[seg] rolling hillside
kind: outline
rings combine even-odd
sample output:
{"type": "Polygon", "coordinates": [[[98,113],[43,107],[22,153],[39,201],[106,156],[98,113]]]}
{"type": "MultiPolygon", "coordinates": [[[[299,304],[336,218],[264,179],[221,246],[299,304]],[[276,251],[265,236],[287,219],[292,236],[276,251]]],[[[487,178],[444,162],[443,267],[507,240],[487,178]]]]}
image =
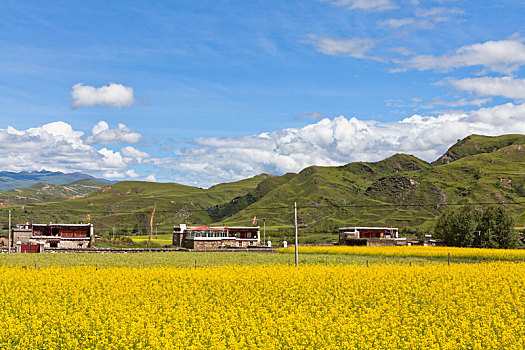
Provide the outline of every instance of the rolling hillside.
{"type": "Polygon", "coordinates": [[[42,183],[35,184],[29,187],[0,192],[0,205],[6,206],[9,205],[25,205],[38,203],[53,202],[82,197],[99,189],[107,185],[107,183],[97,181],[93,179],[83,179],[64,185],[57,185],[42,183]]]}
{"type": "Polygon", "coordinates": [[[109,185],[83,198],[51,203],[32,205],[13,211],[17,221],[62,222],[82,222],[88,213],[98,232],[116,231],[126,233],[147,232],[153,205],[157,203],[155,222],[160,231],[170,232],[174,224],[182,223],[205,224],[251,225],[253,217],[266,218],[267,231],[277,235],[291,234],[293,222],[293,203],[297,202],[299,209],[299,220],[302,232],[332,232],[341,226],[366,225],[390,225],[402,228],[428,228],[439,213],[448,206],[469,203],[501,203],[514,213],[518,225],[523,226],[525,222],[522,205],[516,202],[525,202],[525,135],[507,135],[496,137],[472,135],[454,145],[432,165],[411,155],[397,154],[379,162],[356,162],[337,167],[310,166],[297,174],[292,173],[279,176],[264,174],[236,182],[221,184],[205,189],[168,183],[126,182],[109,185]]]}
{"type": "Polygon", "coordinates": [[[149,229],[150,217],[155,203],[157,203],[155,221],[159,226],[159,230],[171,231],[175,222],[191,222],[200,224],[209,223],[211,219],[208,213],[208,209],[216,205],[227,202],[234,198],[243,196],[271,175],[262,174],[251,178],[231,183],[224,183],[205,189],[171,183],[157,183],[133,181],[125,181],[105,186],[97,191],[83,198],[25,206],[24,209],[11,207],[13,212],[14,222],[86,222],[88,213],[98,231],[112,231],[114,227],[116,232],[127,233],[146,233],[149,229]]]}
{"type": "Polygon", "coordinates": [[[88,179],[95,180],[99,182],[110,183],[110,181],[103,179],[97,179],[89,175],[78,173],[70,173],[54,172],[42,170],[43,171],[38,171],[26,172],[28,171],[16,172],[0,171],[0,191],[4,191],[26,187],[28,187],[40,183],[55,185],[64,185],[81,180],[88,179]]]}

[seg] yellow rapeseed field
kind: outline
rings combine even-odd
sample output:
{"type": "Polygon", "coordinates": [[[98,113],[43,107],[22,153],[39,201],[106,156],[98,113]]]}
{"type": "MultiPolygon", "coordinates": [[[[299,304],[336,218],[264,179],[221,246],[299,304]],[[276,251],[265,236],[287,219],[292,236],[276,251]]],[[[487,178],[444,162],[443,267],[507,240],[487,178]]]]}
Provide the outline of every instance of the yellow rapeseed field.
{"type": "Polygon", "coordinates": [[[298,267],[279,265],[255,266],[228,266],[197,268],[156,267],[146,268],[118,267],[98,268],[90,266],[34,268],[0,267],[0,349],[7,349],[314,349],[525,349],[525,263],[496,262],[492,263],[413,266],[404,265],[344,266],[311,265],[298,267]]]}
{"type": "MultiPolygon", "coordinates": [[[[355,255],[383,256],[388,257],[411,257],[434,258],[446,258],[450,252],[451,258],[456,259],[493,260],[498,260],[521,261],[525,260],[525,249],[493,249],[471,248],[445,247],[404,246],[385,246],[381,247],[367,246],[299,246],[299,253],[312,254],[332,254],[355,255]]],[[[294,246],[287,248],[282,248],[278,249],[279,252],[288,253],[294,253],[294,246]]]]}

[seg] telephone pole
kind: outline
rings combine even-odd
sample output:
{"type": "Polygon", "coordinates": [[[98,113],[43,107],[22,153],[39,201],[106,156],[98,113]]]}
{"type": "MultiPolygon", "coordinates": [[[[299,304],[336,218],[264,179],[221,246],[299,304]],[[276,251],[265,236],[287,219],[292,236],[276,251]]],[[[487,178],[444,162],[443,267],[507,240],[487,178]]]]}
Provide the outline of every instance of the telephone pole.
{"type": "Polygon", "coordinates": [[[8,233],[8,254],[10,254],[11,242],[11,210],[9,210],[9,214],[8,233]]]}
{"type": "Polygon", "coordinates": [[[265,231],[265,224],[266,218],[263,218],[263,245],[266,246],[265,231]]]}
{"type": "Polygon", "coordinates": [[[297,206],[296,202],[294,202],[294,206],[295,222],[295,265],[298,266],[298,233],[297,214],[297,206]]]}

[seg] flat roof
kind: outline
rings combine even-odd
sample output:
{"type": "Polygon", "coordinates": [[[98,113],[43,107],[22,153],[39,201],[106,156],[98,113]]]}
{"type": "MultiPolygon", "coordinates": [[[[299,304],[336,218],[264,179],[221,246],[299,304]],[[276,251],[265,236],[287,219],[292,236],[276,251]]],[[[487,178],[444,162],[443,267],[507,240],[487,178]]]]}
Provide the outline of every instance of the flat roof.
{"type": "Polygon", "coordinates": [[[260,226],[243,227],[234,226],[230,226],[226,228],[229,229],[260,229],[260,226]]]}
{"type": "MultiPolygon", "coordinates": [[[[81,227],[88,227],[92,225],[93,224],[63,224],[59,223],[55,224],[56,223],[52,223],[48,224],[31,224],[28,226],[33,226],[33,227],[37,226],[42,227],[61,226],[81,227]]],[[[25,224],[24,226],[26,226],[25,224]]]]}
{"type": "MultiPolygon", "coordinates": [[[[231,229],[234,229],[241,230],[239,229],[248,230],[260,229],[260,226],[252,226],[248,227],[242,226],[222,226],[220,227],[203,225],[199,226],[188,226],[190,225],[186,226],[185,230],[211,230],[215,231],[219,230],[223,231],[231,229]]],[[[174,228],[180,228],[180,225],[175,225],[174,228]]]]}
{"type": "Polygon", "coordinates": [[[339,230],[347,230],[354,229],[352,230],[359,229],[373,229],[390,230],[398,230],[398,228],[390,227],[341,227],[343,228],[339,228],[339,230]]]}

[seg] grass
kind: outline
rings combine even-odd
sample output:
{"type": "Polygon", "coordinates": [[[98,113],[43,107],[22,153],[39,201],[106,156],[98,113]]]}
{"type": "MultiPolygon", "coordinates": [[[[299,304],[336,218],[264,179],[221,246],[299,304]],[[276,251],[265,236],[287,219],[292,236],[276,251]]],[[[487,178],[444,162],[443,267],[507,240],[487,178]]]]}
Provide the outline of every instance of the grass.
{"type": "MultiPolygon", "coordinates": [[[[293,254],[272,253],[264,252],[154,252],[150,253],[130,253],[98,254],[88,253],[66,254],[53,253],[31,254],[0,254],[0,266],[25,266],[29,268],[57,266],[65,267],[83,265],[103,267],[117,266],[138,267],[168,266],[183,267],[197,267],[227,265],[267,265],[271,264],[292,265],[296,262],[293,254]]],[[[418,265],[437,264],[445,264],[448,260],[441,258],[406,257],[368,256],[325,254],[299,254],[299,264],[346,265],[410,264],[418,265]]],[[[451,262],[469,262],[468,260],[452,258],[451,262]]]]}
{"type": "MultiPolygon", "coordinates": [[[[299,246],[299,254],[334,254],[364,256],[403,257],[409,258],[448,259],[449,256],[456,261],[464,260],[471,261],[525,261],[525,250],[521,249],[499,249],[477,248],[441,247],[409,246],[310,246],[299,246]]],[[[294,247],[277,249],[281,253],[294,253],[294,247]]]]}
{"type": "MultiPolygon", "coordinates": [[[[157,234],[157,238],[155,238],[155,234],[153,233],[152,235],[151,242],[155,243],[160,246],[167,246],[172,244],[173,240],[173,234],[169,233],[167,233],[157,234]]],[[[149,235],[141,235],[137,236],[131,236],[127,237],[130,238],[133,242],[140,243],[147,243],[148,239],[149,239],[149,235]]]]}

